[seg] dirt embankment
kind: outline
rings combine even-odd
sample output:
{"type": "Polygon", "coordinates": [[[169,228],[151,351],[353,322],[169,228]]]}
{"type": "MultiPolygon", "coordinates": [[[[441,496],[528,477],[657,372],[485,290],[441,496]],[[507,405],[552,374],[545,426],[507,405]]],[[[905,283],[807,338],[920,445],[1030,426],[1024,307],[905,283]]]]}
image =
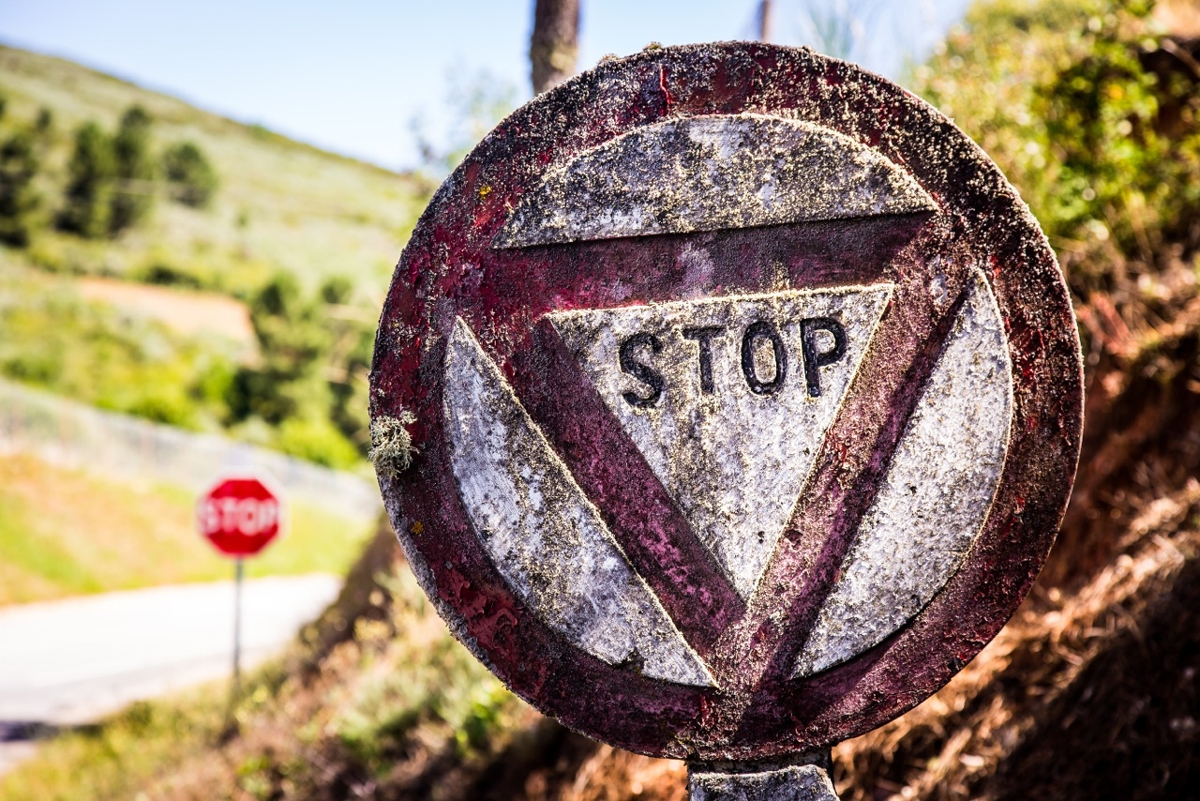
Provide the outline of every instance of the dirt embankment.
{"type": "Polygon", "coordinates": [[[256,350],[257,344],[248,308],[245,304],[229,296],[212,293],[179,290],[106,278],[82,277],[77,280],[78,291],[85,299],[105,302],[127,313],[156,320],[184,335],[217,335],[232,340],[250,354],[256,350]]]}

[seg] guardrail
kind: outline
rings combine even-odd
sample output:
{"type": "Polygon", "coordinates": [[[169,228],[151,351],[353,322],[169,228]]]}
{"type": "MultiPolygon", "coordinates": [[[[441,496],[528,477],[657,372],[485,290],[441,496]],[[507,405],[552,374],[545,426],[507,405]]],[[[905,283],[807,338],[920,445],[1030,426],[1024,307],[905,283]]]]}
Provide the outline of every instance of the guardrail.
{"type": "Polygon", "coordinates": [[[353,520],[373,518],[383,508],[374,482],[355,474],[333,470],[215,434],[196,433],[107,411],[0,379],[0,455],[29,452],[50,463],[109,476],[177,485],[196,492],[202,491],[221,472],[245,469],[264,470],[289,496],[353,520]]]}

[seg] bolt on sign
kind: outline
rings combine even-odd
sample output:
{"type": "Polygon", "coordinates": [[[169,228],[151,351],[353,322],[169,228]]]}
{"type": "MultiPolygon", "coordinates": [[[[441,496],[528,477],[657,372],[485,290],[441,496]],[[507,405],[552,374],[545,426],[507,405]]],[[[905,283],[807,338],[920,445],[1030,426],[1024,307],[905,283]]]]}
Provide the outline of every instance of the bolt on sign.
{"type": "Polygon", "coordinates": [[[882,78],[807,50],[730,43],[655,49],[601,65],[518,109],[483,141],[436,193],[401,258],[383,311],[371,381],[373,420],[405,422],[416,451],[407,469],[379,471],[388,511],[418,578],[455,634],[517,694],[577,731],[639,753],[698,761],[777,761],[867,732],[909,709],[943,685],[999,631],[1025,595],[1047,555],[1067,500],[1079,449],[1082,401],[1080,349],[1067,292],[1053,253],[1025,205],[982,151],[934,108],[882,78]]]}

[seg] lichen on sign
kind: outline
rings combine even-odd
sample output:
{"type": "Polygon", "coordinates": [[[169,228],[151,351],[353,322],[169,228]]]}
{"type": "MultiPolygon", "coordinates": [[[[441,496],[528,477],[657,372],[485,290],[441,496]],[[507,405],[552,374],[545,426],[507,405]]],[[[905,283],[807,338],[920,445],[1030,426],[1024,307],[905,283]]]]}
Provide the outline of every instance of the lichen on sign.
{"type": "Polygon", "coordinates": [[[407,429],[422,452],[404,472],[378,471],[389,513],[420,582],[458,637],[518,694],[578,731],[641,753],[706,761],[773,760],[864,733],[929,697],[995,634],[1026,594],[1054,539],[1078,455],[1082,383],[1077,332],[1055,257],[1024,204],[981,150],[929,105],[875,75],[808,51],[749,43],[660,48],[600,65],[519,108],[475,149],[435,195],[402,256],[384,310],[372,373],[372,420],[415,415],[407,429]]]}
{"type": "Polygon", "coordinates": [[[806,122],[752,114],[683,118],[639,128],[586,152],[550,174],[520,204],[495,241],[502,248],[634,236],[731,229],[933,211],[937,205],[914,179],[879,153],[831,129],[806,122]]]}
{"type": "Polygon", "coordinates": [[[550,625],[583,650],[613,665],[626,665],[648,676],[687,685],[712,686],[712,676],[681,636],[643,580],[631,568],[594,506],[587,500],[464,323],[457,320],[446,355],[445,404],[453,468],[480,542],[508,581],[550,625]]]}
{"type": "Polygon", "coordinates": [[[823,439],[866,352],[892,290],[891,284],[817,291],[798,291],[553,314],[550,318],[580,366],[700,538],[715,556],[742,598],[750,598],[792,512],[823,439]],[[647,346],[629,348],[642,336],[647,346]]]}

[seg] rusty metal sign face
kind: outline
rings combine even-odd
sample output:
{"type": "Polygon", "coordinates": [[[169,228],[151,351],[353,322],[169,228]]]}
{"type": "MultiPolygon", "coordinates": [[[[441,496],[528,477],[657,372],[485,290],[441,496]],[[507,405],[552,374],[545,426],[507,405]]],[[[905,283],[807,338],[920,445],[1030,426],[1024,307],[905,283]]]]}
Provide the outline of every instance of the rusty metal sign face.
{"type": "Polygon", "coordinates": [[[372,378],[372,418],[406,422],[417,451],[409,468],[379,477],[392,520],[419,580],[457,636],[518,694],[580,732],[642,753],[696,759],[761,759],[813,749],[868,731],[918,703],[945,683],[997,633],[1027,592],[1053,542],[1078,455],[1082,400],[1079,346],[1068,297],[1053,254],[1027,209],[988,158],[944,117],[905,91],[854,66],[801,50],[737,43],[661,49],[602,65],[522,107],[486,138],[437,192],[401,259],[383,312],[372,378]]]}

